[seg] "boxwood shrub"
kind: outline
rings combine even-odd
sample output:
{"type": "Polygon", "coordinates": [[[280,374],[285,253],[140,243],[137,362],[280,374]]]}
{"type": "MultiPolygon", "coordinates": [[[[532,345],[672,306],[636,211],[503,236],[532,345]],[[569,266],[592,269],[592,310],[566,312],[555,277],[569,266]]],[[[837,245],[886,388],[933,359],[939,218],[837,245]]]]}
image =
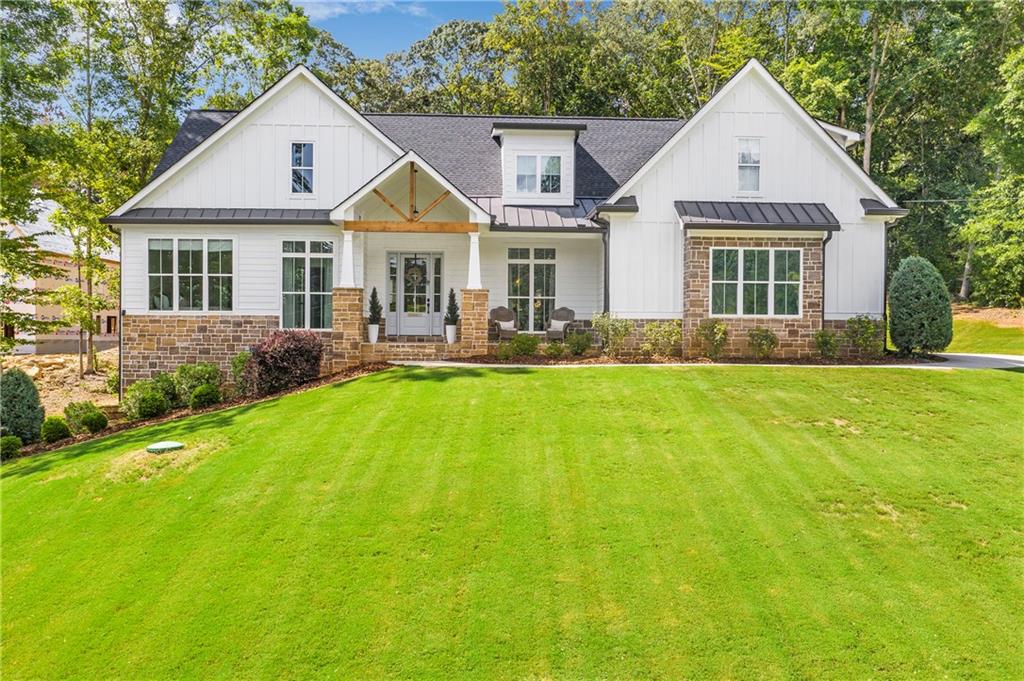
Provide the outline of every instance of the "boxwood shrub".
{"type": "Polygon", "coordinates": [[[23,444],[21,439],[17,436],[13,435],[5,435],[0,438],[0,461],[6,461],[17,456],[23,444]]]}
{"type": "Polygon", "coordinates": [[[90,401],[69,403],[64,410],[64,416],[73,433],[94,433],[104,429],[107,425],[108,420],[105,414],[95,405],[90,401]]]}
{"type": "Polygon", "coordinates": [[[40,403],[38,391],[32,379],[20,369],[13,368],[3,371],[0,377],[0,423],[3,435],[13,435],[19,437],[23,443],[30,443],[39,439],[41,427],[44,417],[44,410],[40,403]]]}
{"type": "Polygon", "coordinates": [[[893,343],[903,355],[916,351],[933,352],[944,350],[952,340],[952,313],[949,291],[940,273],[928,260],[918,256],[913,256],[902,259],[892,278],[889,290],[889,332],[893,343]]]}
{"type": "Polygon", "coordinates": [[[722,320],[713,318],[706,318],[699,323],[696,332],[696,336],[700,342],[701,348],[706,356],[713,360],[717,360],[723,351],[728,340],[728,329],[726,325],[722,320]]]}
{"type": "Polygon", "coordinates": [[[190,399],[195,390],[202,385],[212,385],[219,388],[222,382],[222,375],[218,365],[211,363],[198,363],[194,364],[182,364],[177,367],[173,378],[177,389],[177,399],[179,404],[183,404],[190,399]]]}
{"type": "Polygon", "coordinates": [[[158,372],[149,379],[160,392],[165,396],[172,408],[182,405],[183,400],[174,375],[170,373],[158,372]]]}
{"type": "Polygon", "coordinates": [[[158,417],[166,413],[171,408],[171,404],[165,395],[152,380],[143,380],[132,384],[126,389],[122,405],[122,409],[127,417],[132,420],[158,417]]]}
{"type": "Polygon", "coordinates": [[[41,427],[41,437],[45,443],[53,443],[71,437],[72,433],[67,422],[63,416],[55,415],[46,417],[41,427]]]}
{"type": "Polygon", "coordinates": [[[589,349],[593,341],[591,334],[585,331],[576,331],[566,337],[566,345],[570,353],[575,356],[581,356],[589,349]]]}
{"type": "Polygon", "coordinates": [[[194,410],[200,409],[217,404],[221,401],[221,394],[219,389],[216,385],[208,384],[204,384],[199,386],[194,390],[189,399],[189,407],[194,410]]]}
{"type": "Polygon", "coordinates": [[[757,327],[749,331],[748,336],[748,343],[754,357],[758,359],[768,359],[779,345],[779,338],[771,329],[757,327]]]}
{"type": "Polygon", "coordinates": [[[251,356],[246,364],[243,375],[243,383],[254,395],[265,395],[281,391],[315,379],[319,376],[323,353],[323,343],[316,333],[309,331],[275,331],[251,349],[251,356]]]}

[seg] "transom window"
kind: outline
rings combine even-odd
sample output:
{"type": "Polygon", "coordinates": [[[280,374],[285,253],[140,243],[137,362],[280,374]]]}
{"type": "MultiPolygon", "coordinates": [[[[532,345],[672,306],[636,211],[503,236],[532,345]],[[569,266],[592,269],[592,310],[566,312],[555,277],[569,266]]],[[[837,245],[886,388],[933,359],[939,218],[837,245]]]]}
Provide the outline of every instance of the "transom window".
{"type": "Polygon", "coordinates": [[[148,239],[148,294],[150,310],[209,311],[232,311],[233,291],[233,244],[231,239],[173,238],[148,239]]]}
{"type": "Polygon", "coordinates": [[[508,248],[508,306],[515,316],[517,329],[528,331],[544,331],[551,314],[555,307],[555,262],[556,252],[554,248],[508,248]]]}
{"type": "Polygon", "coordinates": [[[292,142],[291,147],[291,193],[296,194],[313,194],[313,144],[306,142],[292,142]]]}
{"type": "Polygon", "coordinates": [[[801,312],[801,249],[712,248],[711,253],[711,315],[772,316],[799,316],[801,312]]]}
{"type": "Polygon", "coordinates": [[[561,156],[533,155],[521,155],[516,157],[516,193],[530,194],[539,193],[546,194],[556,194],[561,193],[561,156]]]}
{"type": "Polygon", "coordinates": [[[313,240],[287,240],[282,243],[282,309],[281,324],[283,328],[331,329],[332,325],[331,299],[333,286],[333,257],[334,245],[331,241],[313,240]]]}
{"type": "Polygon", "coordinates": [[[760,192],[760,185],[761,150],[760,146],[761,140],[757,138],[738,138],[738,191],[743,192],[760,192]]]}

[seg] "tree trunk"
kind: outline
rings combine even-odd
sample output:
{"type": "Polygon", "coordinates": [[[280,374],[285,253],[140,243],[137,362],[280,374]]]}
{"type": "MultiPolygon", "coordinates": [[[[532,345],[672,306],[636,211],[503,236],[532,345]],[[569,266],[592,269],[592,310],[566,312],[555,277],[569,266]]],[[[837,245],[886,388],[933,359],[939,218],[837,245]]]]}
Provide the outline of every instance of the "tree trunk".
{"type": "Polygon", "coordinates": [[[958,297],[960,300],[965,301],[969,298],[971,290],[971,284],[972,268],[971,263],[973,255],[974,243],[969,243],[963,270],[961,286],[958,297]]]}
{"type": "MultiPolygon", "coordinates": [[[[84,375],[84,363],[83,332],[82,325],[79,323],[78,334],[78,354],[79,376],[81,379],[84,375]]],[[[79,263],[76,267],[76,275],[77,285],[80,291],[81,289],[82,282],[81,269],[81,264],[79,263]]]]}

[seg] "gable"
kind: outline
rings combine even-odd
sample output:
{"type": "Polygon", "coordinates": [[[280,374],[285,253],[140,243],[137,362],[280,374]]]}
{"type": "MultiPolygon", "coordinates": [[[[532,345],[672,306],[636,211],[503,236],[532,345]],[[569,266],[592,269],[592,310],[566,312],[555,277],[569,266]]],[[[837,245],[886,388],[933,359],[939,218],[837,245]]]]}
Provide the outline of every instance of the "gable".
{"type": "Polygon", "coordinates": [[[632,179],[616,192],[635,194],[640,205],[639,220],[673,222],[675,218],[672,201],[730,201],[825,202],[843,223],[862,219],[861,197],[878,197],[888,205],[894,205],[821,126],[791,102],[789,95],[758,65],[742,72],[703,109],[632,179]],[[759,138],[761,155],[760,190],[753,194],[739,191],[737,163],[738,139],[759,138]]]}
{"type": "Polygon", "coordinates": [[[176,144],[194,146],[113,214],[118,215],[131,208],[225,208],[283,208],[306,209],[330,208],[395,159],[401,151],[387,137],[349,107],[303,67],[296,68],[246,108],[231,117],[228,111],[213,119],[208,116],[194,117],[190,129],[205,132],[222,120],[220,127],[197,143],[186,131],[176,136],[176,144]],[[290,151],[292,142],[313,142],[314,168],[314,193],[292,195],[290,185],[290,151]]]}

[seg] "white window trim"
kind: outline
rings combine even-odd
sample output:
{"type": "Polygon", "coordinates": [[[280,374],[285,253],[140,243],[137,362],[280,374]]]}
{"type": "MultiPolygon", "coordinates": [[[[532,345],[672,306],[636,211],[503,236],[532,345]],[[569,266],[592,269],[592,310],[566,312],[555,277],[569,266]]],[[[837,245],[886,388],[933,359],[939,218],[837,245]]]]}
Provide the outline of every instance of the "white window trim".
{"type": "Polygon", "coordinates": [[[746,198],[756,198],[764,196],[764,182],[765,152],[764,137],[745,135],[736,137],[734,147],[735,171],[735,178],[736,196],[746,198]],[[759,151],[759,162],[756,164],[742,164],[739,162],[740,144],[742,140],[757,140],[759,151]],[[740,167],[756,167],[759,169],[758,176],[758,190],[744,190],[740,189],[740,167]]]}
{"type": "MultiPolygon", "coordinates": [[[[708,305],[707,310],[708,316],[718,318],[762,318],[795,319],[802,317],[803,305],[804,248],[797,247],[709,247],[708,260],[708,305]],[[759,283],[768,285],[768,314],[743,314],[743,265],[744,251],[769,251],[769,281],[747,282],[748,283],[759,283]],[[732,251],[738,251],[737,278],[735,283],[737,287],[737,313],[733,314],[714,313],[712,299],[712,284],[717,282],[713,279],[713,260],[715,251],[732,251]],[[777,251],[795,251],[799,252],[800,272],[800,279],[795,282],[778,282],[774,279],[775,269],[775,255],[777,251]],[[798,293],[798,311],[794,314],[774,314],[774,287],[776,283],[783,284],[797,285],[798,293]]],[[[720,283],[732,283],[734,282],[716,281],[720,283]]]]}
{"type": "Polygon", "coordinates": [[[545,330],[537,331],[533,330],[534,301],[538,298],[534,296],[533,282],[534,278],[534,265],[539,264],[548,264],[555,265],[555,296],[540,296],[539,299],[552,299],[553,309],[558,309],[557,298],[559,289],[557,282],[559,270],[557,266],[559,248],[554,246],[517,246],[506,246],[506,258],[505,277],[506,293],[505,297],[506,305],[512,297],[519,299],[524,298],[528,300],[528,329],[518,329],[519,333],[535,334],[539,335],[547,332],[545,330]],[[528,296],[511,296],[508,287],[508,268],[510,264],[529,264],[528,296]],[[534,254],[537,248],[554,250],[555,254],[555,259],[535,259],[534,254]],[[508,250],[513,248],[520,249],[524,248],[529,251],[529,257],[525,259],[508,257],[508,250]]]}
{"type": "Polygon", "coordinates": [[[547,199],[563,197],[568,194],[566,183],[567,154],[558,151],[546,150],[515,150],[513,163],[512,189],[516,198],[530,198],[547,199]],[[542,159],[546,157],[558,157],[560,166],[560,192],[544,192],[540,191],[543,164],[542,159]],[[518,169],[519,157],[535,156],[535,176],[537,191],[533,192],[519,192],[518,187],[518,169]]]}
{"type": "MultiPolygon", "coordinates": [[[[309,278],[310,274],[309,259],[311,255],[309,251],[309,243],[313,241],[323,241],[332,243],[331,290],[325,294],[329,294],[333,300],[333,290],[338,284],[338,271],[340,260],[340,240],[325,236],[288,235],[279,237],[277,245],[277,285],[278,307],[278,329],[287,330],[330,331],[333,327],[333,312],[332,314],[332,327],[312,327],[308,325],[310,310],[310,303],[309,278]],[[283,258],[288,257],[298,257],[303,255],[306,261],[305,274],[305,291],[302,292],[305,298],[303,327],[286,327],[282,324],[284,320],[283,285],[283,258]],[[304,253],[284,253],[283,244],[288,241],[300,241],[306,243],[306,249],[304,253]]],[[[326,254],[311,254],[317,257],[322,257],[326,254]]]]}
{"type": "Polygon", "coordinates": [[[309,139],[295,139],[288,142],[288,160],[287,185],[289,188],[289,197],[293,199],[315,199],[317,191],[318,184],[315,167],[316,167],[316,145],[314,141],[309,139]],[[292,189],[291,177],[293,169],[308,169],[311,171],[312,177],[313,191],[308,193],[296,192],[292,189]],[[296,166],[292,165],[293,158],[292,153],[292,144],[310,144],[312,148],[313,158],[313,164],[310,166],[296,166]]]}
{"type": "MultiPolygon", "coordinates": [[[[146,314],[155,315],[190,315],[219,314],[228,315],[237,314],[237,272],[238,268],[237,239],[235,235],[223,235],[204,234],[191,236],[146,236],[146,261],[145,286],[146,314]],[[201,240],[203,245],[203,271],[202,275],[203,297],[203,308],[181,310],[178,306],[179,291],[178,252],[178,244],[179,240],[201,240]],[[232,271],[230,275],[218,274],[214,276],[230,276],[232,283],[231,310],[209,310],[209,296],[208,281],[209,277],[208,244],[209,240],[225,240],[231,242],[232,264],[232,271]],[[154,240],[170,240],[172,244],[172,271],[169,275],[164,273],[156,274],[149,272],[149,262],[150,242],[154,240]],[[165,310],[150,309],[149,285],[151,276],[172,276],[172,308],[165,310]]],[[[184,276],[198,276],[189,274],[184,276]]]]}

